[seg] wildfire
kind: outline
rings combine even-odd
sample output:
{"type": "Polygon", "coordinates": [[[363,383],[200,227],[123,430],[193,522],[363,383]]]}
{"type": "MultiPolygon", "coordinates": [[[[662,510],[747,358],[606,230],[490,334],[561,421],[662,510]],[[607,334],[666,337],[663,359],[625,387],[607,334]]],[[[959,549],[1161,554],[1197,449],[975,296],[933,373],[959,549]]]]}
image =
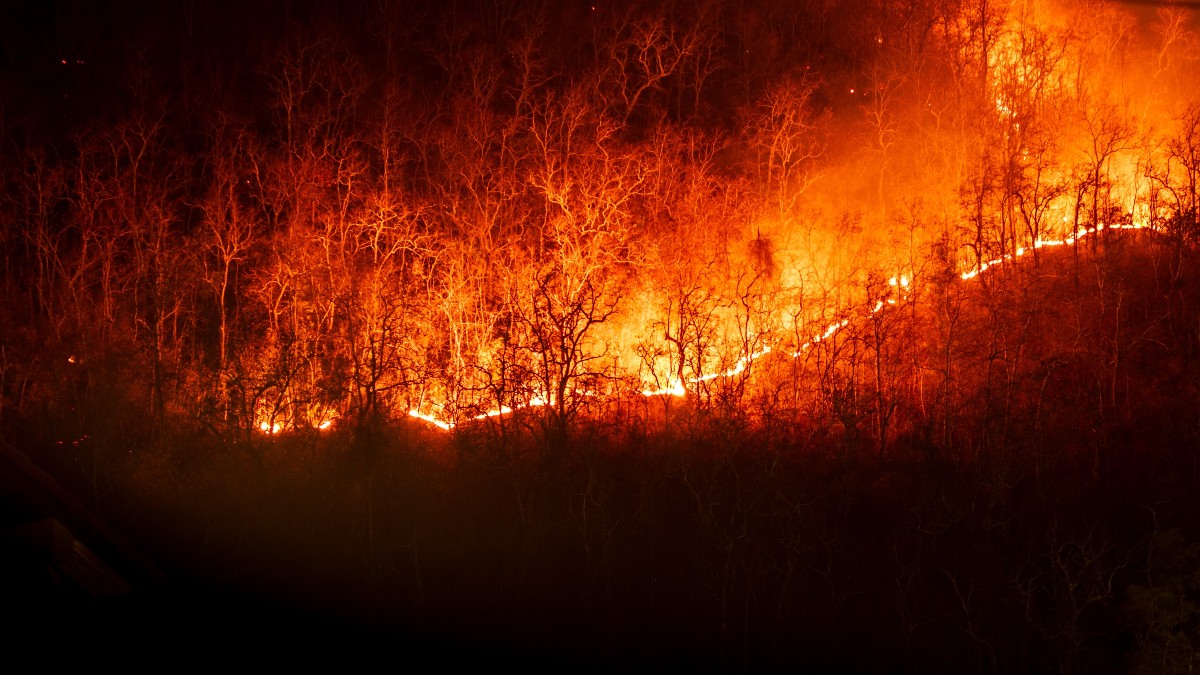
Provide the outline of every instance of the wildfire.
{"type": "Polygon", "coordinates": [[[435,416],[423,413],[415,409],[411,409],[408,413],[410,417],[411,417],[423,420],[443,430],[452,430],[456,425],[451,422],[441,420],[435,416]]]}
{"type": "MultiPolygon", "coordinates": [[[[688,379],[686,384],[696,384],[710,381],[725,377],[732,377],[745,371],[749,364],[772,351],[769,345],[760,350],[739,358],[732,368],[722,371],[688,379]]],[[[686,397],[686,390],[684,383],[673,377],[666,388],[641,390],[641,395],[651,397],[668,395],[678,397],[686,397]]]]}
{"type": "MultiPolygon", "coordinates": [[[[1017,247],[1014,252],[982,262],[958,275],[964,282],[976,279],[983,273],[1024,257],[1034,250],[1071,245],[1087,237],[1106,230],[1141,230],[1149,228],[1147,224],[1138,222],[1127,224],[1099,224],[1095,227],[1081,228],[1073,235],[1058,239],[1043,238],[1037,240],[1030,246],[1017,247]]],[[[665,387],[647,386],[636,393],[647,398],[668,396],[678,398],[687,398],[688,386],[740,375],[754,362],[763,357],[776,352],[770,343],[762,348],[742,356],[729,369],[683,379],[671,377],[665,387]]],[[[915,278],[907,274],[898,274],[889,278],[887,284],[891,290],[887,297],[878,299],[855,320],[860,320],[872,317],[907,299],[915,284],[915,278]]],[[[789,355],[794,359],[800,357],[817,344],[830,339],[852,323],[852,318],[848,316],[831,323],[821,332],[811,337],[789,355]]],[[[544,406],[553,399],[536,396],[526,404],[514,408],[506,406],[471,416],[467,420],[478,421],[511,413],[516,409],[544,406]]],[[[409,416],[427,422],[437,428],[447,431],[454,430],[456,423],[414,408],[408,412],[409,416]]]]}
{"type": "Polygon", "coordinates": [[[333,409],[314,407],[310,409],[302,410],[302,414],[291,411],[285,405],[273,410],[263,405],[256,415],[255,428],[262,433],[268,435],[278,435],[284,432],[307,428],[323,431],[331,429],[338,416],[333,409]]]}
{"type": "MultiPolygon", "coordinates": [[[[1035,213],[1026,216],[1030,226],[1042,227],[1047,212],[1057,211],[1076,189],[1077,214],[1090,197],[1090,227],[1044,237],[1033,234],[1023,244],[993,258],[960,263],[954,270],[963,282],[976,279],[986,272],[1017,261],[1037,250],[1071,245],[1105,230],[1142,229],[1148,228],[1148,207],[1145,168],[1136,162],[1124,169],[1122,127],[1110,125],[1102,115],[1094,125],[1093,152],[1103,138],[1111,137],[1110,150],[1094,157],[1072,157],[1063,149],[1077,143],[1080,129],[1064,128],[1072,104],[1095,107],[1093,103],[1073,99],[1082,95],[1077,81],[1076,52],[1062,48],[1068,38],[1049,22],[1039,9],[1024,5],[1003,10],[996,8],[997,15],[977,17],[998,26],[992,43],[981,51],[972,39],[949,43],[962,45],[964,63],[979,63],[982,98],[978,100],[984,124],[980,125],[979,146],[989,149],[980,161],[981,187],[977,188],[980,214],[994,208],[992,192],[1004,188],[1008,197],[1018,194],[1014,185],[993,186],[994,163],[1006,167],[1005,181],[1031,180],[1035,213]],[[1108,212],[1101,202],[1123,210],[1132,202],[1132,224],[1105,224],[1098,221],[1108,212]],[[1084,159],[1091,161],[1095,171],[1090,183],[1074,177],[1070,168],[1084,159]],[[992,153],[1010,152],[1001,158],[992,153]]],[[[666,397],[685,398],[698,393],[704,383],[746,375],[753,363],[771,354],[798,359],[853,324],[876,316],[905,302],[918,285],[912,270],[889,277],[883,293],[873,290],[869,296],[841,306],[834,305],[831,323],[828,316],[817,321],[806,315],[803,332],[785,337],[763,327],[754,341],[742,340],[741,346],[722,353],[719,362],[707,348],[691,347],[701,354],[690,354],[701,363],[692,363],[689,376],[675,360],[676,371],[664,366],[670,354],[687,340],[702,341],[711,338],[685,337],[685,331],[711,331],[719,337],[721,327],[711,328],[727,320],[720,309],[707,309],[713,322],[700,327],[673,327],[675,338],[649,338],[645,358],[654,373],[636,382],[628,393],[646,398],[666,397]]],[[[431,400],[424,394],[407,415],[447,432],[461,424],[501,417],[523,409],[554,405],[554,398],[543,392],[523,402],[511,400],[452,402],[435,394],[431,400]],[[480,413],[488,405],[497,406],[480,413]]],[[[903,107],[884,95],[890,90],[875,85],[848,87],[840,90],[863,97],[880,96],[876,112],[881,160],[878,187],[880,206],[887,208],[886,192],[890,185],[889,152],[895,152],[897,165],[902,154],[887,148],[903,146],[889,120],[902,114],[903,107]]],[[[284,413],[276,423],[274,413],[260,416],[256,426],[264,433],[275,434],[298,427],[324,429],[331,427],[333,413],[306,416],[284,413]]],[[[944,28],[959,37],[975,36],[974,16],[963,15],[961,25],[947,24],[944,28]]],[[[613,369],[630,372],[628,340],[612,350],[620,355],[613,369]]],[[[564,210],[566,196],[548,184],[545,189],[564,210]]],[[[490,328],[484,320],[479,339],[485,352],[490,328]]],[[[640,327],[658,319],[638,316],[627,324],[640,327]]],[[[790,157],[797,149],[785,144],[771,149],[790,157]]],[[[932,93],[923,108],[932,111],[937,95],[932,93]]],[[[780,200],[790,188],[787,179],[780,182],[780,200]]],[[[548,352],[545,340],[532,351],[543,355],[548,352]]],[[[780,123],[771,118],[762,120],[766,129],[780,123]]],[[[570,391],[566,396],[596,395],[592,392],[570,391]]],[[[781,131],[771,138],[777,141],[791,138],[781,131]]],[[[976,225],[981,228],[987,220],[979,214],[976,225]]],[[[937,130],[941,129],[941,112],[937,113],[937,130]]],[[[1073,227],[1064,216],[1065,230],[1073,227]]],[[[905,89],[897,86],[900,101],[905,89]]],[[[582,350],[576,341],[569,349],[582,350]]],[[[688,305],[687,311],[694,311],[699,305],[688,305]]],[[[459,353],[459,362],[471,360],[459,353]]],[[[877,43],[884,44],[882,35],[875,37],[877,43]]],[[[621,338],[645,339],[627,334],[621,338]]],[[[589,353],[588,359],[601,358],[589,353]]]]}
{"type": "Polygon", "coordinates": [[[980,263],[975,267],[959,275],[964,280],[972,280],[989,269],[995,268],[1006,263],[1023,257],[1032,250],[1073,244],[1089,236],[1105,230],[1137,230],[1146,229],[1147,225],[1139,223],[1099,225],[1092,228],[1082,228],[1076,231],[1075,236],[1069,236],[1063,239],[1037,239],[1031,248],[1019,247],[1012,253],[980,263]]]}
{"type": "MultiPolygon", "coordinates": [[[[526,408],[541,407],[554,404],[554,396],[535,396],[526,403],[514,407],[502,406],[466,418],[471,421],[479,421],[512,413],[513,411],[526,408]]],[[[448,431],[456,427],[457,423],[444,419],[432,414],[422,412],[416,408],[408,410],[408,416],[425,421],[440,429],[448,431]]],[[[590,392],[584,392],[584,395],[590,395],[590,392]]]]}

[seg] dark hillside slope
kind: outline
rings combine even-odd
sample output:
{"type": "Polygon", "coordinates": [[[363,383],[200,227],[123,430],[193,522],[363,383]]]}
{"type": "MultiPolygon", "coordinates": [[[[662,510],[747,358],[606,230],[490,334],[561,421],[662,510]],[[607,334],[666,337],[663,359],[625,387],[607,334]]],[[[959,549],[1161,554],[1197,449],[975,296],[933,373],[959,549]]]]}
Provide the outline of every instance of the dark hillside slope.
{"type": "Polygon", "coordinates": [[[186,425],[107,469],[104,495],[87,494],[87,467],[51,446],[38,457],[166,569],[172,582],[115,625],[184,647],[274,650],[299,635],[307,645],[384,651],[401,642],[424,657],[446,652],[532,665],[634,669],[683,664],[701,670],[980,672],[1181,672],[1196,664],[1200,589],[1193,564],[1200,558],[1200,363],[1200,256],[1156,243],[1146,234],[1127,234],[1096,250],[1054,251],[969,281],[929,281],[910,304],[913,376],[894,387],[902,396],[883,456],[868,442],[851,445],[839,423],[816,415],[766,429],[752,420],[693,410],[689,426],[575,432],[569,451],[553,463],[527,460],[522,440],[500,447],[484,435],[445,435],[405,420],[386,429],[373,453],[363,454],[347,434],[267,437],[224,443],[186,425]]]}

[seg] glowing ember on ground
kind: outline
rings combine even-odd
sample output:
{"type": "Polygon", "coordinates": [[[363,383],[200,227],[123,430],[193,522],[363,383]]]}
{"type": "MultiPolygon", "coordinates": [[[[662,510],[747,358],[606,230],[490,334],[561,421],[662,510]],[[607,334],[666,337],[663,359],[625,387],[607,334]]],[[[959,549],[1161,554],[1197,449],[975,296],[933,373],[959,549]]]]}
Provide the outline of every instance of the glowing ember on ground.
{"type": "Polygon", "coordinates": [[[444,421],[432,415],[426,414],[414,409],[408,412],[408,416],[423,420],[435,426],[444,430],[449,430],[453,429],[455,425],[450,422],[444,421]]]}
{"type": "Polygon", "coordinates": [[[301,429],[314,429],[320,431],[331,429],[338,416],[333,410],[324,410],[319,412],[310,412],[308,417],[298,424],[294,418],[282,412],[274,414],[263,413],[258,416],[258,421],[254,428],[265,434],[276,435],[301,429]]]}

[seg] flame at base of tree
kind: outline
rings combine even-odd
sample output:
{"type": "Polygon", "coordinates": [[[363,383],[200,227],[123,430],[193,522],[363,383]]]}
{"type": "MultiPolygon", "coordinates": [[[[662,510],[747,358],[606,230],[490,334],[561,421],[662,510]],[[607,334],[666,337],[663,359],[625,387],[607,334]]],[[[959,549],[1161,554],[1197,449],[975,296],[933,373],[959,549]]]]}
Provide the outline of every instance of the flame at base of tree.
{"type": "Polygon", "coordinates": [[[263,434],[272,435],[305,429],[323,431],[331,429],[339,416],[336,411],[327,407],[310,405],[302,406],[291,402],[286,404],[274,406],[261,405],[256,413],[253,427],[263,434]]]}

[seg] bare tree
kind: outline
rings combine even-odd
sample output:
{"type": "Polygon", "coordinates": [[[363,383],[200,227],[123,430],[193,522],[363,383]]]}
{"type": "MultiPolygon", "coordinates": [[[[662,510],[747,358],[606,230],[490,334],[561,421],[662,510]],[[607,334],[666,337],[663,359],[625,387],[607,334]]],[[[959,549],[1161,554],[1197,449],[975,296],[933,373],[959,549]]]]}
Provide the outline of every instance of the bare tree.
{"type": "Polygon", "coordinates": [[[787,77],[769,92],[760,106],[751,112],[749,124],[750,144],[754,151],[754,168],[770,199],[770,204],[776,208],[782,218],[794,213],[801,197],[817,175],[816,160],[824,153],[824,145],[820,130],[824,115],[813,109],[812,99],[817,84],[806,75],[787,77]]]}

